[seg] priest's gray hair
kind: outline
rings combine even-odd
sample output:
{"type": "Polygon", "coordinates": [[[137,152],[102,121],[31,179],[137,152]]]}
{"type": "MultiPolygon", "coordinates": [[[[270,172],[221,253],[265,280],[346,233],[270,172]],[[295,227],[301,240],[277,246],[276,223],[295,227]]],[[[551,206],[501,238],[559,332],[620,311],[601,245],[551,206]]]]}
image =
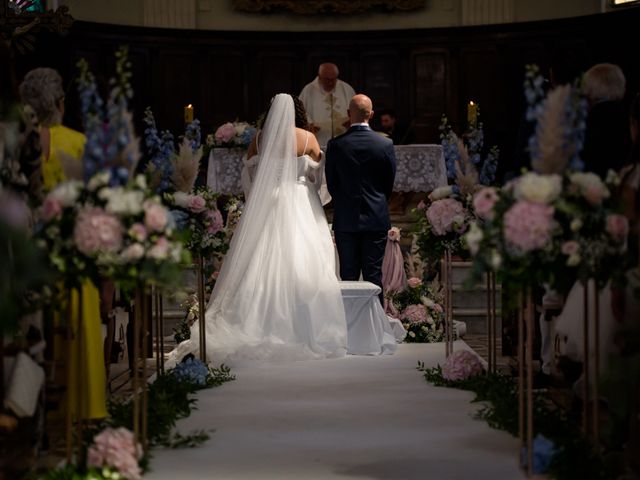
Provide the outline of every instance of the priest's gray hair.
{"type": "Polygon", "coordinates": [[[625,94],[626,86],[626,80],[623,71],[619,66],[608,63],[601,63],[593,66],[585,73],[583,81],[583,92],[591,103],[602,101],[614,101],[623,99],[625,94]]]}
{"type": "Polygon", "coordinates": [[[59,107],[60,101],[64,99],[64,92],[62,79],[60,75],[56,70],[49,68],[37,68],[28,72],[19,88],[20,94],[22,101],[33,109],[41,126],[50,126],[62,123],[62,113],[59,107]]]}

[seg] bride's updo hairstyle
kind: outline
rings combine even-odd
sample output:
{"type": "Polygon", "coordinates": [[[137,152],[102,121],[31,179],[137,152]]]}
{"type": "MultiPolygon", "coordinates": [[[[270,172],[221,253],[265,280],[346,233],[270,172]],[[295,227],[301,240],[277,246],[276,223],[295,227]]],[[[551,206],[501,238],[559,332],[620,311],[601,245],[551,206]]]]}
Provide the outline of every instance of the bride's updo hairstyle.
{"type": "Polygon", "coordinates": [[[295,127],[310,131],[310,127],[308,123],[308,119],[305,107],[301,100],[295,95],[291,95],[294,103],[295,113],[295,127]]]}

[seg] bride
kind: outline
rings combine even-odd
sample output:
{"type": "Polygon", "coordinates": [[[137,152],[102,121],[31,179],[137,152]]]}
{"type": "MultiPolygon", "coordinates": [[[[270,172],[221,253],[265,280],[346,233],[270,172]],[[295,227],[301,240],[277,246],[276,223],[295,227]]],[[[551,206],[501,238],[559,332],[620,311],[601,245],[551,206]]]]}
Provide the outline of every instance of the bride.
{"type": "MultiPolygon", "coordinates": [[[[315,184],[321,171],[322,153],[314,136],[305,130],[295,127],[294,101],[289,94],[279,94],[274,97],[263,129],[256,138],[257,152],[260,157],[245,208],[235,232],[205,313],[207,352],[210,361],[237,364],[245,360],[262,360],[285,361],[346,356],[347,328],[340,288],[335,273],[334,247],[315,184]]],[[[192,329],[191,339],[179,345],[172,356],[177,360],[197,349],[198,327],[197,322],[192,329]]]]}

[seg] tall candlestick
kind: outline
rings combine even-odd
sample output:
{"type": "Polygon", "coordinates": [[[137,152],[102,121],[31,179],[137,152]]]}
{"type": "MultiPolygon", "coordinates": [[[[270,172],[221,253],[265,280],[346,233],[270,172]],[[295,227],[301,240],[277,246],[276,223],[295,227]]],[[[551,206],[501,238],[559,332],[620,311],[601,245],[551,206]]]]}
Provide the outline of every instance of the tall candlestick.
{"type": "Polygon", "coordinates": [[[467,120],[469,124],[476,124],[477,120],[478,110],[478,104],[477,104],[472,101],[471,100],[468,104],[467,111],[467,120]]]}
{"type": "Polygon", "coordinates": [[[184,109],[184,119],[185,123],[189,123],[193,122],[194,118],[194,108],[192,104],[188,104],[184,109]]]}

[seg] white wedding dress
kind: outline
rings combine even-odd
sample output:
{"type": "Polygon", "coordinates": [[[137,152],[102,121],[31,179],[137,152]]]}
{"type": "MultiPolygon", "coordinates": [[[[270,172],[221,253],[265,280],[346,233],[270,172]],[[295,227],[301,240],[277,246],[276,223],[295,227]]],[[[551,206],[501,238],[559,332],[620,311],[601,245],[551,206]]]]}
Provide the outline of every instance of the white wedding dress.
{"type": "MultiPolygon", "coordinates": [[[[307,359],[339,357],[346,355],[347,327],[339,283],[334,271],[335,255],[330,232],[318,194],[318,187],[321,183],[322,163],[313,161],[308,155],[296,156],[293,100],[289,95],[279,94],[274,99],[260,138],[258,169],[241,218],[235,232],[205,314],[207,355],[211,362],[236,365],[249,361],[272,361],[283,362],[307,359]]],[[[170,356],[177,362],[186,354],[197,352],[199,331],[196,323],[192,329],[191,339],[179,345],[170,356]]]]}

